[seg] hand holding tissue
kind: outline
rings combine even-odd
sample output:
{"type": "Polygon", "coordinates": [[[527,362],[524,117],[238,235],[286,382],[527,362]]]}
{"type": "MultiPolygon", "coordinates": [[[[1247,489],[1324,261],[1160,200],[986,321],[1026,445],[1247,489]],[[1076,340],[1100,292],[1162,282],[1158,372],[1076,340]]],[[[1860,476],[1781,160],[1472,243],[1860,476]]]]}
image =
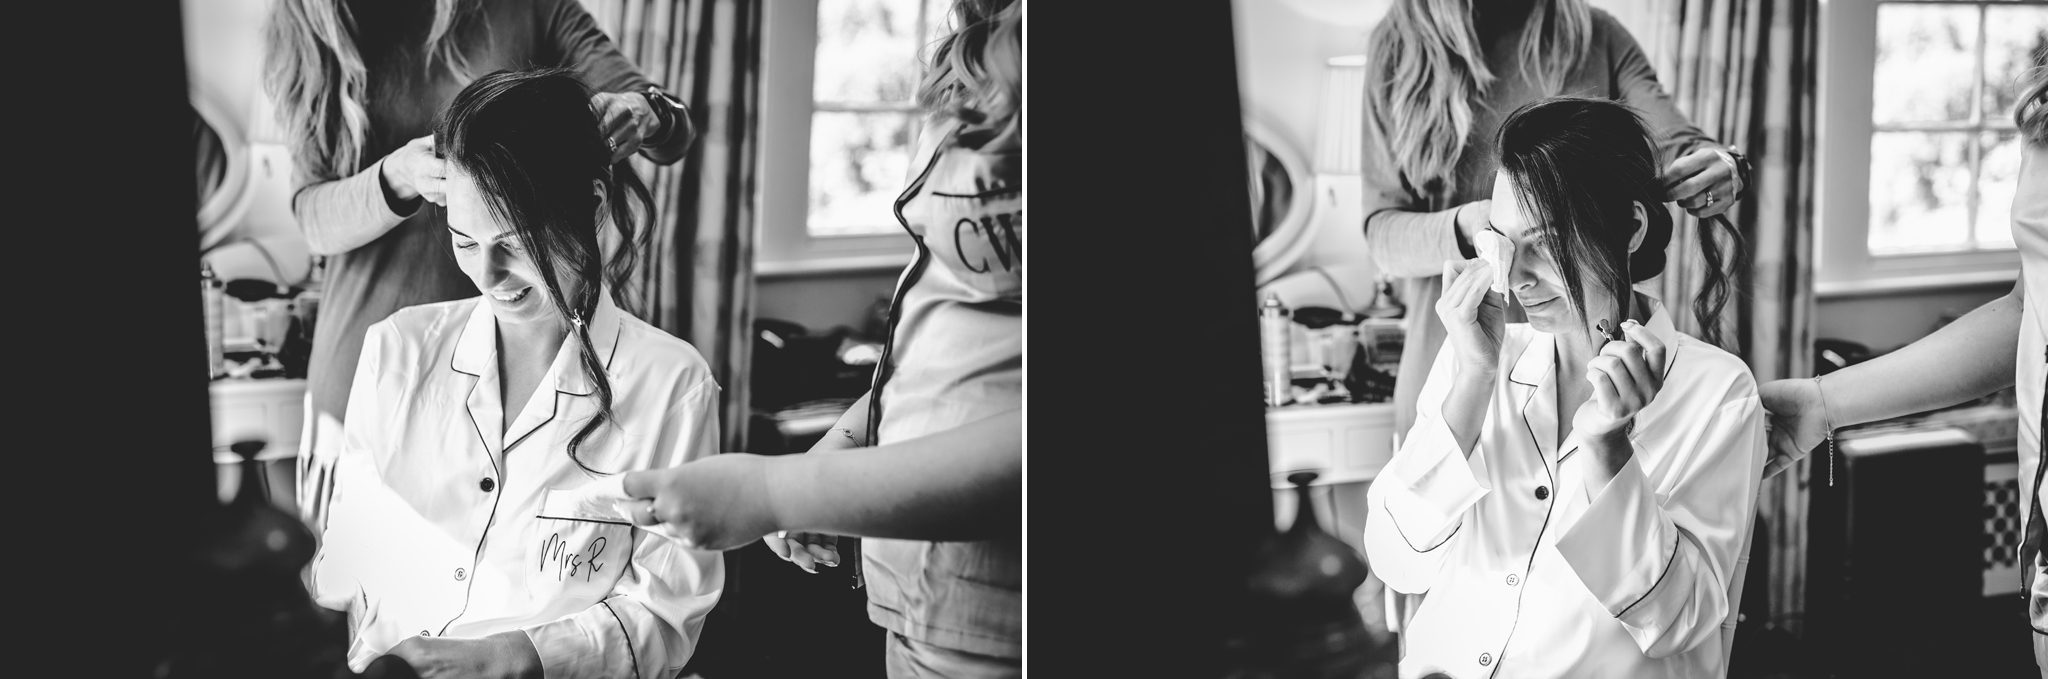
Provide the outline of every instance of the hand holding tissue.
{"type": "Polygon", "coordinates": [[[1513,243],[1500,233],[1490,230],[1481,230],[1476,235],[1474,245],[1480,259],[1488,263],[1492,270],[1491,291],[1504,295],[1507,293],[1507,283],[1515,252],[1513,243]]]}

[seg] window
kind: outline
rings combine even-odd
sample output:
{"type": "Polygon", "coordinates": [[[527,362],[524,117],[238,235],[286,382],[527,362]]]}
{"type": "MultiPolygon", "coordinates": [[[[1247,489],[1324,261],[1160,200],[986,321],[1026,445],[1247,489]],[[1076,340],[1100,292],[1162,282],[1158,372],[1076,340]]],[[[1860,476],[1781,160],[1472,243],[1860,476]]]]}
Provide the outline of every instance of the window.
{"type": "Polygon", "coordinates": [[[1818,289],[1824,294],[1960,283],[2011,281],[2018,265],[2010,230],[2010,210],[2019,163],[2019,141],[2010,117],[2022,71],[2048,59],[2048,6],[2011,0],[1858,2],[1832,0],[1823,8],[1821,82],[1821,255],[1818,289]]]}
{"type": "Polygon", "coordinates": [[[764,28],[767,51],[763,65],[762,230],[759,270],[767,276],[838,270],[897,268],[906,264],[912,249],[894,215],[894,202],[908,180],[921,119],[915,99],[929,45],[946,31],[946,0],[798,0],[767,3],[764,28]]]}

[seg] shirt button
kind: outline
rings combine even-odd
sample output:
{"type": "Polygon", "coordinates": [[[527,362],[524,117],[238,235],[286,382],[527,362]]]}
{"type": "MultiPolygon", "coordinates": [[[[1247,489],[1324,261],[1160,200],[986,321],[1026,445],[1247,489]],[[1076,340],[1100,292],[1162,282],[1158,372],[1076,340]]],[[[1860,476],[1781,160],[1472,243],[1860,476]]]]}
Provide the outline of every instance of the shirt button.
{"type": "Polygon", "coordinates": [[[487,476],[480,481],[480,487],[483,492],[491,492],[495,487],[495,481],[487,476]]]}
{"type": "Polygon", "coordinates": [[[1518,575],[1512,573],[1507,575],[1505,581],[1508,586],[1516,586],[1519,581],[1518,575]]]}
{"type": "Polygon", "coordinates": [[[1548,499],[1550,493],[1547,486],[1539,486],[1535,491],[1535,496],[1539,501],[1548,499]]]}
{"type": "Polygon", "coordinates": [[[1486,666],[1490,665],[1492,658],[1490,653],[1482,653],[1479,657],[1479,665],[1486,666]]]}
{"type": "Polygon", "coordinates": [[[454,579],[457,581],[463,581],[466,577],[466,570],[463,568],[456,568],[454,574],[454,579]]]}

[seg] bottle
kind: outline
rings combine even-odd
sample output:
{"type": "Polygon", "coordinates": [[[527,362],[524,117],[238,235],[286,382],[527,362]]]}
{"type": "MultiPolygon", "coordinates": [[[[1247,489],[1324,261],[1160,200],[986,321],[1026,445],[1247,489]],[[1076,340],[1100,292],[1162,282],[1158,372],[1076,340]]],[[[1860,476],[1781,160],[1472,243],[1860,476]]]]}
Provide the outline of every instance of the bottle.
{"type": "Polygon", "coordinates": [[[1269,407],[1281,406],[1289,402],[1291,397],[1290,318],[1288,311],[1276,294],[1269,293],[1260,309],[1260,323],[1262,358],[1265,381],[1265,400],[1269,407]]]}
{"type": "Polygon", "coordinates": [[[224,284],[207,263],[202,260],[202,291],[205,319],[208,372],[209,379],[217,378],[225,374],[224,349],[224,284]]]}
{"type": "Polygon", "coordinates": [[[1371,305],[1363,314],[1366,318],[1359,325],[1360,342],[1364,349],[1367,364],[1374,370],[1390,374],[1397,372],[1404,343],[1405,331],[1402,326],[1406,308],[1394,293],[1390,279],[1382,275],[1379,280],[1376,295],[1371,305]]]}

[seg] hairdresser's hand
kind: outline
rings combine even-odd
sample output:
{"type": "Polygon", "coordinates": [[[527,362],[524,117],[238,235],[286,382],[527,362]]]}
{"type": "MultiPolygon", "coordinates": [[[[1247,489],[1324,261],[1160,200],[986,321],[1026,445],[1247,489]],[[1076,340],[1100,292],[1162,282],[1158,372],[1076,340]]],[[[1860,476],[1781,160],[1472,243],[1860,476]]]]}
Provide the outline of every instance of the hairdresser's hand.
{"type": "Polygon", "coordinates": [[[779,557],[796,565],[806,571],[815,574],[817,566],[836,567],[841,560],[837,545],[837,537],[830,534],[797,532],[779,532],[762,538],[763,543],[779,557]]]}
{"type": "Polygon", "coordinates": [[[542,669],[537,650],[525,632],[520,630],[512,630],[480,638],[408,637],[391,648],[386,654],[405,660],[419,676],[425,679],[444,677],[541,677],[542,669]]]}
{"type": "Polygon", "coordinates": [[[434,156],[434,138],[430,135],[414,139],[387,155],[380,165],[382,181],[391,195],[401,201],[408,202],[422,197],[437,205],[445,205],[446,162],[434,156]]]}
{"type": "Polygon", "coordinates": [[[1444,265],[1444,289],[1434,308],[1446,328],[1449,340],[1462,369],[1477,374],[1491,375],[1497,370],[1505,329],[1505,312],[1502,301],[1490,290],[1493,274],[1492,268],[1485,260],[1472,259],[1455,262],[1447,261],[1444,265]]]}
{"type": "Polygon", "coordinates": [[[1573,419],[1573,432],[1589,437],[1610,436],[1626,431],[1635,416],[1655,398],[1663,385],[1666,348],[1661,341],[1640,325],[1631,320],[1622,322],[1623,340],[1607,342],[1600,350],[1599,354],[1588,362],[1585,378],[1593,385],[1593,397],[1579,408],[1573,419]]]}
{"type": "Polygon", "coordinates": [[[1702,147],[1676,160],[1663,171],[1660,181],[1666,190],[1665,200],[1674,201],[1697,217],[1703,219],[1726,212],[1745,189],[1735,168],[1715,149],[1702,147]]]}
{"type": "Polygon", "coordinates": [[[1491,199],[1481,199],[1458,206],[1454,215],[1454,222],[1464,242],[1476,246],[1479,232],[1485,230],[1490,224],[1491,199]]]}
{"type": "Polygon", "coordinates": [[[593,94],[592,103],[598,114],[600,128],[612,144],[612,161],[617,162],[639,151],[644,141],[659,134],[660,120],[643,95],[636,93],[607,93],[593,94]]]}
{"type": "Polygon", "coordinates": [[[739,547],[780,529],[769,498],[767,479],[771,465],[791,463],[790,459],[740,453],[729,453],[711,456],[666,469],[629,472],[622,481],[625,492],[634,498],[648,498],[625,508],[634,522],[658,533],[674,536],[690,549],[725,550],[739,547]]]}
{"type": "Polygon", "coordinates": [[[1769,416],[1769,436],[1770,454],[1764,469],[1764,478],[1768,478],[1796,463],[1825,441],[1827,433],[1820,401],[1819,386],[1811,379],[1782,379],[1764,383],[1759,389],[1762,404],[1769,416]]]}

